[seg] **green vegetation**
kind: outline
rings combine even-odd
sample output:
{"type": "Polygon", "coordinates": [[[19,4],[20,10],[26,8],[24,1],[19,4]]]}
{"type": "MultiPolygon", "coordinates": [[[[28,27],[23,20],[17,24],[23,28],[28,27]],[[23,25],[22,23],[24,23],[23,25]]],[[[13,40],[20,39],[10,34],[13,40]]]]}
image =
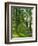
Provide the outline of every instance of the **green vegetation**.
{"type": "Polygon", "coordinates": [[[32,9],[34,8],[27,8],[29,7],[25,8],[22,8],[18,7],[20,8],[14,7],[12,7],[11,12],[11,33],[13,34],[11,34],[13,38],[18,37],[31,37],[32,35],[32,26],[31,28],[32,22],[32,9]]]}

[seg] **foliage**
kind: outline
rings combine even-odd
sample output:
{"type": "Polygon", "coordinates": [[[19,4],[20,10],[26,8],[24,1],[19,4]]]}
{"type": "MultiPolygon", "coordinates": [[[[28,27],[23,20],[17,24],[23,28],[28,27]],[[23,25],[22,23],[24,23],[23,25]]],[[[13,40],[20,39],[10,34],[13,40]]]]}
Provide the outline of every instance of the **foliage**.
{"type": "Polygon", "coordinates": [[[32,6],[31,8],[26,7],[24,8],[16,7],[12,7],[11,12],[11,29],[12,37],[31,37],[32,35],[32,8],[33,10],[32,6]]]}

